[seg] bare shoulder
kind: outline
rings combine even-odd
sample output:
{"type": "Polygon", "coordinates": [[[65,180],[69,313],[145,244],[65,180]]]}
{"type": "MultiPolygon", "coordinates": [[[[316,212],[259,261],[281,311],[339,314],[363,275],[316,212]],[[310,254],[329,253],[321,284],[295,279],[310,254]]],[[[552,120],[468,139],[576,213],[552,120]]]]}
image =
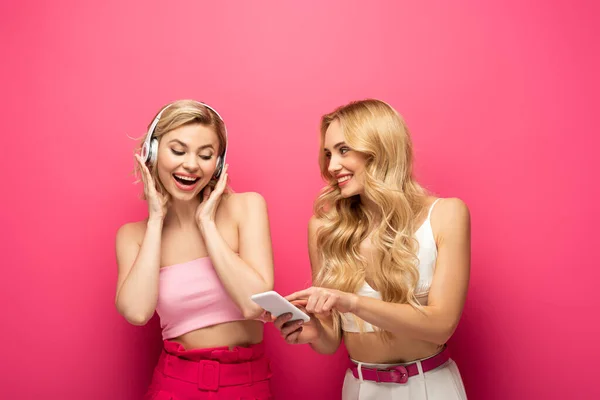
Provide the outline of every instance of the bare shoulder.
{"type": "Polygon", "coordinates": [[[309,221],[308,226],[309,235],[316,235],[317,232],[319,228],[323,226],[325,221],[321,219],[315,215],[312,215],[309,221]]]}
{"type": "Polygon", "coordinates": [[[466,203],[462,200],[458,198],[443,198],[439,200],[432,212],[432,219],[434,213],[439,219],[446,220],[450,219],[454,220],[457,218],[461,220],[469,219],[470,215],[470,212],[466,203]]]}
{"type": "Polygon", "coordinates": [[[264,214],[267,212],[267,205],[266,201],[262,195],[256,192],[246,192],[242,193],[233,193],[229,194],[224,198],[227,210],[232,214],[244,218],[251,215],[264,214]]]}
{"type": "Polygon", "coordinates": [[[436,204],[431,214],[431,222],[434,233],[438,233],[443,236],[456,234],[458,232],[464,232],[470,230],[470,212],[468,207],[464,201],[458,198],[442,198],[436,204]]]}
{"type": "Polygon", "coordinates": [[[244,192],[242,193],[231,193],[227,195],[227,202],[231,205],[235,207],[251,207],[249,208],[258,207],[266,207],[266,202],[263,196],[256,192],[244,192]]]}
{"type": "Polygon", "coordinates": [[[120,227],[117,231],[116,238],[117,246],[127,244],[136,243],[140,246],[146,229],[147,225],[146,221],[138,221],[136,222],[132,222],[126,223],[120,227]]]}

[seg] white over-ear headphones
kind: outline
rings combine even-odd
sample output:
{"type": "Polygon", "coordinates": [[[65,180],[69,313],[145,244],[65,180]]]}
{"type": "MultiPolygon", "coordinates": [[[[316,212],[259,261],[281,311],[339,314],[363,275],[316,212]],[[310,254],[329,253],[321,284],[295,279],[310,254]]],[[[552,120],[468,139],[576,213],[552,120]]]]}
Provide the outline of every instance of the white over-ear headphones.
{"type": "MultiPolygon", "coordinates": [[[[153,164],[156,162],[158,150],[158,138],[153,137],[155,129],[164,111],[171,106],[171,103],[162,109],[157,115],[148,129],[147,135],[141,149],[141,156],[144,161],[149,164],[153,164]]],[[[215,179],[219,177],[224,167],[227,150],[227,144],[225,144],[225,148],[222,156],[217,156],[217,164],[214,176],[215,179]]],[[[205,103],[199,102],[198,103],[214,112],[223,123],[225,134],[225,138],[227,143],[227,130],[223,119],[215,109],[205,103]]]]}

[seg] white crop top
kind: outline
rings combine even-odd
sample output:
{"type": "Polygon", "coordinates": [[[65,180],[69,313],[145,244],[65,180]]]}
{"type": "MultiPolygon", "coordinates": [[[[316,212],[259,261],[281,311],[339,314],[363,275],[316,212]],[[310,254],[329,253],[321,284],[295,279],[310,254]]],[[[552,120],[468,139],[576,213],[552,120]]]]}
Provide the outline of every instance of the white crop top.
{"type": "MultiPolygon", "coordinates": [[[[428,296],[433,277],[437,255],[437,248],[430,221],[433,208],[440,199],[438,198],[430,207],[427,218],[415,233],[415,238],[418,243],[418,261],[419,281],[416,290],[416,295],[418,302],[422,305],[427,305],[428,296]]],[[[342,329],[347,332],[361,332],[353,314],[344,312],[341,316],[342,329]]],[[[369,297],[381,300],[381,294],[365,282],[357,292],[359,296],[369,297]]],[[[374,332],[374,327],[365,320],[363,330],[365,332],[374,332]]]]}

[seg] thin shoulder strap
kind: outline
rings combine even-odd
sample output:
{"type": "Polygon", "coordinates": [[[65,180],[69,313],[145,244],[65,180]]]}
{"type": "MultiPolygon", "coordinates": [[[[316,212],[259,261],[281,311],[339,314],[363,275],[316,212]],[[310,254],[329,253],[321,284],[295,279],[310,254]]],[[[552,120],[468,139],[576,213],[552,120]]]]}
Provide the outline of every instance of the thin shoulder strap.
{"type": "Polygon", "coordinates": [[[439,198],[435,200],[431,206],[429,210],[429,211],[427,219],[430,220],[432,212],[433,209],[436,203],[442,199],[440,198],[439,198]]]}

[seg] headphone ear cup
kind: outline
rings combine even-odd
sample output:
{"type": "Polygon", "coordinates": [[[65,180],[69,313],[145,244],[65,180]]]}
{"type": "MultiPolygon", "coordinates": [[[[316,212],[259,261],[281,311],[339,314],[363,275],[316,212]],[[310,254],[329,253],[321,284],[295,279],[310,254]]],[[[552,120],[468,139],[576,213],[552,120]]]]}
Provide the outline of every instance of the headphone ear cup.
{"type": "Polygon", "coordinates": [[[150,143],[150,146],[149,153],[146,161],[152,165],[154,165],[157,159],[158,147],[158,140],[155,138],[153,138],[150,143]]]}
{"type": "Polygon", "coordinates": [[[223,167],[222,162],[222,157],[218,155],[217,160],[216,167],[214,175],[214,179],[218,179],[221,173],[223,167]]]}
{"type": "Polygon", "coordinates": [[[141,153],[140,155],[143,161],[146,163],[148,162],[149,155],[149,151],[150,147],[148,143],[144,142],[141,149],[141,153]]]}

